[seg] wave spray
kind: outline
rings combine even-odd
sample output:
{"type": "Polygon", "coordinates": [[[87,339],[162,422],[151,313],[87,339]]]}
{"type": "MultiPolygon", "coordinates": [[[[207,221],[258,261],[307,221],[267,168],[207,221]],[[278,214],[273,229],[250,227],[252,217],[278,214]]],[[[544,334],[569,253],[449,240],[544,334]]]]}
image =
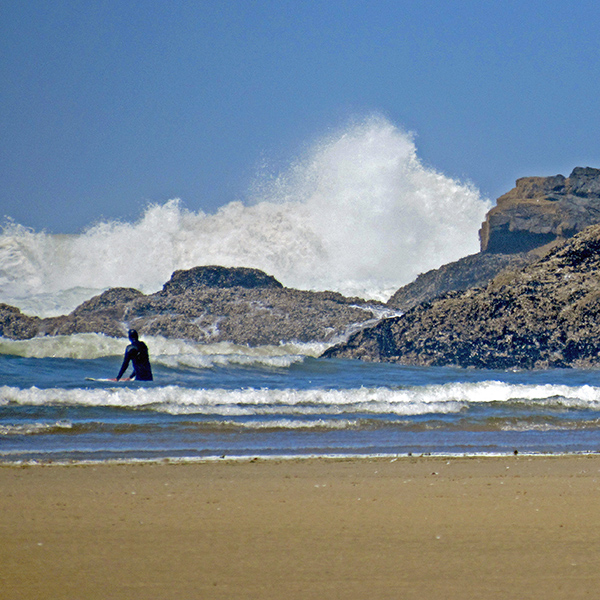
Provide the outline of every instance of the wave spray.
{"type": "Polygon", "coordinates": [[[77,235],[53,235],[30,230],[9,221],[0,236],[0,301],[21,307],[24,311],[42,316],[67,313],[85,299],[108,287],[134,287],[146,293],[157,291],[175,270],[210,264],[259,268],[278,278],[285,286],[319,290],[327,289],[368,298],[384,299],[423,272],[478,251],[477,232],[490,206],[474,186],[451,179],[420,163],[412,137],[381,117],[371,117],[320,140],[278,176],[257,176],[246,202],[232,201],[214,214],[188,211],[178,199],[149,206],[136,223],[102,222],[77,235]]]}

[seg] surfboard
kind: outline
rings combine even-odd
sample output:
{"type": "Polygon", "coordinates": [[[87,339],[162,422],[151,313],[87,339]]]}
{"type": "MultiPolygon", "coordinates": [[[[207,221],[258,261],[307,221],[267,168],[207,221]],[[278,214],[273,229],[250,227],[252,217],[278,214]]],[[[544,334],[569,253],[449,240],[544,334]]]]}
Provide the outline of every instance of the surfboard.
{"type": "Polygon", "coordinates": [[[114,378],[100,378],[86,377],[85,379],[86,381],[101,382],[123,383],[126,382],[131,381],[131,380],[127,378],[121,379],[118,381],[114,378]]]}

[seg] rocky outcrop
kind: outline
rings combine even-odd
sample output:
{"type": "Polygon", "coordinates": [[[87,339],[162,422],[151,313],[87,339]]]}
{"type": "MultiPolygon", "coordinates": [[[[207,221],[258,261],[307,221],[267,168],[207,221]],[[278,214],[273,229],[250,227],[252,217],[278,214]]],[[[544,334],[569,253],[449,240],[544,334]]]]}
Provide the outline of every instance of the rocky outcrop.
{"type": "Polygon", "coordinates": [[[422,302],[426,302],[449,292],[465,290],[486,285],[504,269],[516,269],[534,261],[554,246],[589,226],[600,222],[600,169],[576,167],[568,178],[561,175],[550,177],[528,177],[517,180],[515,188],[499,198],[495,207],[489,211],[480,231],[481,252],[464,258],[418,276],[416,280],[401,288],[389,299],[388,305],[399,310],[406,311],[422,302]]]}
{"type": "Polygon", "coordinates": [[[483,288],[451,293],[434,301],[417,306],[401,317],[387,319],[352,336],[348,341],[328,350],[323,356],[393,362],[414,365],[454,365],[469,367],[506,369],[510,368],[587,367],[600,366],[600,224],[587,229],[552,250],[535,262],[519,270],[502,272],[483,288]]]}
{"type": "Polygon", "coordinates": [[[561,175],[550,177],[529,177],[518,179],[515,188],[499,198],[496,207],[489,211],[480,231],[481,252],[490,253],[506,253],[525,252],[553,241],[569,238],[590,225],[600,223],[600,169],[576,167],[568,178],[561,175]]]}
{"type": "Polygon", "coordinates": [[[273,277],[257,269],[247,268],[228,268],[220,266],[200,266],[187,270],[179,270],[174,272],[171,278],[163,287],[163,291],[168,294],[176,294],[193,291],[198,288],[233,288],[238,287],[250,289],[261,288],[282,289],[283,285],[273,277]]]}
{"type": "Polygon", "coordinates": [[[29,339],[36,336],[39,329],[41,320],[37,317],[32,317],[22,314],[18,308],[2,303],[0,303],[0,336],[12,339],[29,339]]]}
{"type": "Polygon", "coordinates": [[[143,335],[155,335],[212,343],[225,341],[251,345],[276,344],[287,341],[324,342],[334,340],[352,328],[374,319],[374,309],[358,298],[347,298],[335,292],[313,292],[284,288],[280,282],[260,271],[253,269],[214,267],[198,267],[187,271],[176,271],[160,292],[148,296],[130,288],[114,288],[85,302],[68,315],[46,319],[24,316],[17,308],[0,305],[0,335],[14,339],[32,338],[36,335],[60,335],[95,332],[115,337],[125,336],[128,328],[135,328],[143,335]]]}
{"type": "Polygon", "coordinates": [[[387,302],[388,306],[404,312],[423,302],[430,301],[435,298],[448,293],[486,285],[499,273],[503,270],[520,268],[539,258],[534,253],[496,254],[478,253],[461,259],[425,273],[418,276],[416,280],[399,289],[387,302]]]}
{"type": "Polygon", "coordinates": [[[130,303],[144,296],[143,292],[130,288],[113,288],[83,303],[67,316],[53,317],[40,320],[36,335],[68,335],[76,333],[101,333],[114,337],[119,337],[125,334],[124,324],[130,303]]]}
{"type": "Polygon", "coordinates": [[[328,341],[338,336],[350,326],[373,318],[372,312],[356,306],[341,295],[287,289],[204,288],[181,293],[177,295],[159,294],[136,300],[127,306],[126,323],[147,334],[190,339],[203,342],[229,341],[251,345],[276,344],[282,341],[328,341]]]}

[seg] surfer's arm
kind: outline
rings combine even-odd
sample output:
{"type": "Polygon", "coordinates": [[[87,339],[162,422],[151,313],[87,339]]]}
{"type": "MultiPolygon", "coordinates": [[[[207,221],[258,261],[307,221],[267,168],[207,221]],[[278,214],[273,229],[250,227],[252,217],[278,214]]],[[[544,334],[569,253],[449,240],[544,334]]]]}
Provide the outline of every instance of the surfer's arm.
{"type": "Polygon", "coordinates": [[[127,369],[131,360],[131,350],[129,346],[126,350],[121,368],[118,375],[117,374],[116,380],[119,381],[127,369]]]}

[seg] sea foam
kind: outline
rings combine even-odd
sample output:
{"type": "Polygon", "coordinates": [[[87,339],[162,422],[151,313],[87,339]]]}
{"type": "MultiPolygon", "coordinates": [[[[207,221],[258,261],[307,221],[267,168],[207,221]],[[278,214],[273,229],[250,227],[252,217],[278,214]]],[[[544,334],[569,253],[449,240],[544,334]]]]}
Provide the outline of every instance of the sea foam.
{"type": "Polygon", "coordinates": [[[33,231],[8,220],[0,236],[0,301],[15,305],[30,314],[45,316],[67,313],[84,300],[112,286],[134,287],[146,293],[158,291],[174,270],[212,264],[260,268],[290,287],[319,290],[329,289],[368,298],[384,299],[423,272],[478,251],[477,231],[490,205],[472,184],[459,182],[427,167],[419,160],[412,136],[383,118],[374,116],[353,124],[318,141],[307,152],[281,173],[258,175],[244,201],[231,201],[214,214],[190,210],[178,199],[148,206],[137,222],[103,221],[76,235],[56,235],[33,231]]]}
{"type": "MultiPolygon", "coordinates": [[[[209,344],[177,339],[170,339],[159,336],[145,336],[144,340],[150,346],[152,363],[172,368],[189,368],[200,369],[230,366],[258,366],[286,368],[293,364],[301,362],[307,357],[319,357],[330,344],[314,342],[308,343],[293,342],[253,347],[239,345],[228,342],[209,344]]],[[[30,340],[12,340],[0,338],[0,355],[6,355],[33,358],[95,359],[105,357],[122,356],[126,345],[124,340],[94,333],[36,337],[30,340]]]]}
{"type": "Polygon", "coordinates": [[[0,386],[0,405],[113,407],[127,409],[142,409],[174,415],[203,415],[217,418],[265,416],[327,418],[338,415],[343,416],[392,415],[401,416],[457,414],[475,406],[508,405],[531,409],[535,406],[554,411],[600,409],[600,388],[595,386],[539,385],[510,384],[496,380],[474,383],[458,383],[400,388],[378,386],[347,389],[270,389],[262,388],[222,389],[187,388],[176,385],[132,387],[115,384],[91,384],[82,388],[71,389],[30,387],[25,389],[9,386],[0,386]]]}

